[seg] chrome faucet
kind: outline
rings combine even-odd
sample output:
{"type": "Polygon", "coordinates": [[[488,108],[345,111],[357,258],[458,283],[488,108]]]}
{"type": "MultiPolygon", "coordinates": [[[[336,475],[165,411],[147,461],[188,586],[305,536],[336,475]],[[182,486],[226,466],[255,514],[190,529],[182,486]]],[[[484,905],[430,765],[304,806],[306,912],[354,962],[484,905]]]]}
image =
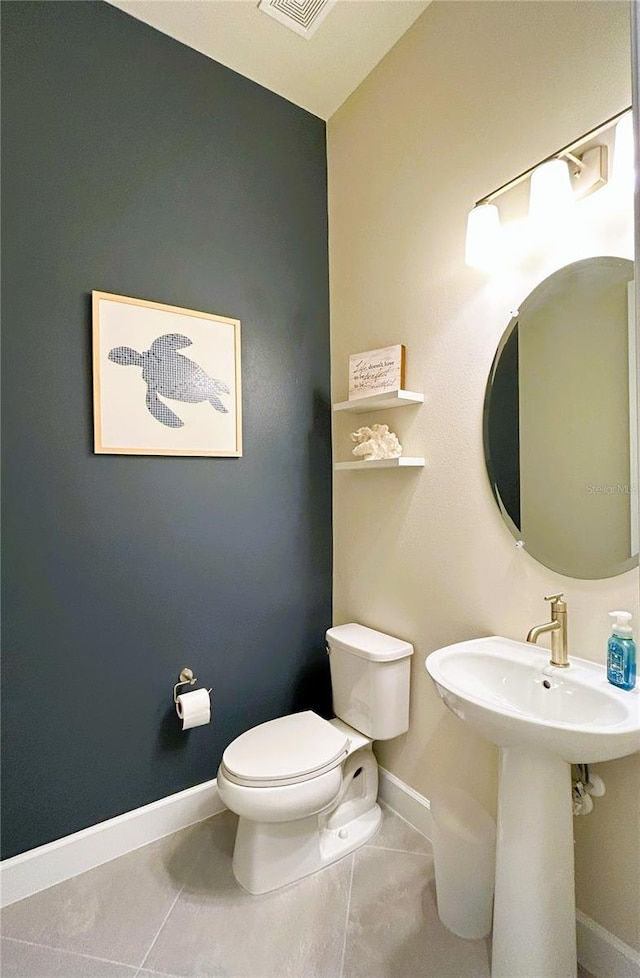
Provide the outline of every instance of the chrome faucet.
{"type": "Polygon", "coordinates": [[[527,635],[527,642],[536,643],[539,636],[547,632],[551,632],[551,657],[550,662],[552,666],[564,668],[569,666],[568,649],[567,606],[563,599],[563,593],[547,596],[544,599],[551,602],[551,621],[531,628],[527,635]]]}

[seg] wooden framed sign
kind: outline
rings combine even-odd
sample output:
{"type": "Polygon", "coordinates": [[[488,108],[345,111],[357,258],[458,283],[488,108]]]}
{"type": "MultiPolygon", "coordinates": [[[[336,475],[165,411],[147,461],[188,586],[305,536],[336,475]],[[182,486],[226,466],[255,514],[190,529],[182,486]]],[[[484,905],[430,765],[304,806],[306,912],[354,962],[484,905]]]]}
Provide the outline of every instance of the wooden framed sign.
{"type": "Polygon", "coordinates": [[[377,394],[403,389],[404,381],[405,357],[405,345],[396,345],[352,355],[349,359],[349,401],[377,394]]]}
{"type": "Polygon", "coordinates": [[[242,456],[240,346],[240,324],[238,320],[114,294],[93,291],[94,436],[96,453],[210,456],[242,456]]]}

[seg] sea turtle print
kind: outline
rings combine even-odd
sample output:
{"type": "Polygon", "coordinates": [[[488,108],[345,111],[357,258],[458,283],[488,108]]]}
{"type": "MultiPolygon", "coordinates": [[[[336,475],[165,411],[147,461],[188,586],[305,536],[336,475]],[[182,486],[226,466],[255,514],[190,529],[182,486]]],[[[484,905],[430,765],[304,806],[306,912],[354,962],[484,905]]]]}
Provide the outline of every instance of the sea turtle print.
{"type": "Polygon", "coordinates": [[[163,335],[154,340],[148,351],[140,353],[129,347],[115,347],[108,354],[109,360],[121,365],[134,365],[142,368],[142,379],[147,383],[146,402],[148,410],[156,420],[168,427],[177,428],[184,426],[184,422],[159,399],[158,395],[187,403],[195,403],[207,400],[218,412],[229,413],[217,394],[222,393],[229,394],[229,388],[223,381],[210,377],[197,363],[175,351],[193,344],[191,340],[183,335],[172,333],[163,335]]]}

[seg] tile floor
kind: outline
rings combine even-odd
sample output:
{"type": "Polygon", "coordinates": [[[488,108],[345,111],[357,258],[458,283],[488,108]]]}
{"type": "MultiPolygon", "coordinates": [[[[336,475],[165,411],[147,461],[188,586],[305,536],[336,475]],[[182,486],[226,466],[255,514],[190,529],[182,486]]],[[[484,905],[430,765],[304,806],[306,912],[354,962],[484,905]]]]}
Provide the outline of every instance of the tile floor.
{"type": "Polygon", "coordinates": [[[230,868],[236,817],[227,812],[182,831],[8,907],[3,912],[0,974],[5,978],[174,978],[408,978],[490,978],[489,942],[459,940],[438,922],[430,843],[392,811],[385,809],[382,827],[370,843],[317,875],[259,898],[247,894],[236,883],[230,868]]]}

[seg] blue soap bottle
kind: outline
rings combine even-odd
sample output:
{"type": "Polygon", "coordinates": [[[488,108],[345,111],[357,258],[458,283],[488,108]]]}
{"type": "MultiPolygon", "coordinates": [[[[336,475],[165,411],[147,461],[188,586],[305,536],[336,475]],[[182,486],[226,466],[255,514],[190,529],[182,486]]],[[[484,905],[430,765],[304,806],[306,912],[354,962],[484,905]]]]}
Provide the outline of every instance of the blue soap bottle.
{"type": "Polygon", "coordinates": [[[613,611],[608,614],[613,620],[612,634],[609,639],[607,649],[607,677],[609,682],[618,687],[625,690],[632,690],[636,684],[636,649],[630,624],[632,616],[628,611],[613,611]]]}

